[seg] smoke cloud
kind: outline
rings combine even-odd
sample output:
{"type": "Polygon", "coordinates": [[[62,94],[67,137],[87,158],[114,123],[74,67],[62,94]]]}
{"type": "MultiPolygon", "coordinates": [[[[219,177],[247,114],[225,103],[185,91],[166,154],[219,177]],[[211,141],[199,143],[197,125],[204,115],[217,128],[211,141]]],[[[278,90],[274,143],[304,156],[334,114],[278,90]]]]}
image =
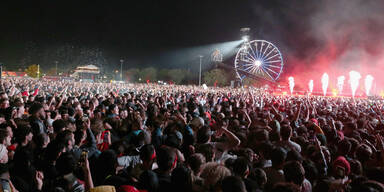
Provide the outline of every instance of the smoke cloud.
{"type": "MultiPolygon", "coordinates": [[[[304,89],[310,79],[314,79],[314,91],[321,91],[321,75],[325,72],[329,74],[330,80],[330,89],[336,88],[337,77],[341,75],[346,75],[352,70],[358,71],[364,76],[371,74],[375,78],[373,91],[379,92],[379,90],[384,89],[384,78],[379,77],[384,69],[384,10],[384,1],[380,0],[307,0],[305,1],[284,1],[283,5],[276,8],[272,6],[262,8],[258,5],[255,5],[254,10],[255,15],[259,18],[262,24],[262,32],[258,32],[259,36],[275,42],[282,50],[285,62],[286,63],[281,81],[286,82],[289,76],[294,76],[297,86],[304,89]],[[375,83],[377,86],[375,91],[375,83]]],[[[358,91],[363,91],[363,86],[358,91]]]]}

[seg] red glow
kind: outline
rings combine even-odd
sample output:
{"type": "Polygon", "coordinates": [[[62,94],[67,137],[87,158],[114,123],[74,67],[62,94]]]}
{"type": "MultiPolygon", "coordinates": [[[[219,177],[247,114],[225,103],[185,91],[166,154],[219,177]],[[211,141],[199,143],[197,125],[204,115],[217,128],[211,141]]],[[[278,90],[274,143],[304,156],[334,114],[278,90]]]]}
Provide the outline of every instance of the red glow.
{"type": "MultiPolygon", "coordinates": [[[[342,76],[347,77],[344,88],[341,94],[351,95],[351,89],[347,81],[349,76],[349,71],[354,70],[359,71],[363,77],[369,74],[375,78],[374,82],[372,86],[371,95],[379,95],[379,90],[384,89],[384,77],[380,74],[384,69],[384,50],[381,45],[363,42],[357,45],[351,43],[351,38],[354,30],[344,27],[343,30],[345,35],[337,37],[337,39],[331,36],[327,39],[321,39],[323,40],[317,47],[316,51],[309,55],[292,54],[286,53],[285,58],[287,64],[285,73],[283,73],[284,79],[283,81],[287,82],[285,79],[290,76],[295,76],[295,91],[307,90],[309,79],[314,79],[314,88],[313,92],[321,92],[321,75],[324,73],[328,73],[329,77],[329,87],[327,88],[337,87],[337,77],[342,76]]],[[[362,81],[356,92],[356,95],[365,94],[365,90],[362,81]]],[[[371,33],[361,26],[356,26],[357,29],[371,33]]],[[[380,37],[375,36],[380,43],[381,41],[380,37]]]]}

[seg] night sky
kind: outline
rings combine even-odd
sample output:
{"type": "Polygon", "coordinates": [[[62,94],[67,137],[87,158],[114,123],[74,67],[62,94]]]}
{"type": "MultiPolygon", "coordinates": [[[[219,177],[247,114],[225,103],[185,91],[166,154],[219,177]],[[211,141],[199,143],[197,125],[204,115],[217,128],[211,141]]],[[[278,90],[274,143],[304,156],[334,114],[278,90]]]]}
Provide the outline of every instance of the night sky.
{"type": "Polygon", "coordinates": [[[4,63],[17,64],[21,60],[27,44],[31,42],[40,49],[57,46],[67,43],[84,46],[101,48],[110,63],[118,61],[120,57],[129,60],[138,60],[145,59],[155,53],[174,49],[235,40],[239,38],[239,28],[249,23],[250,10],[246,2],[235,4],[229,1],[163,1],[159,0],[125,1],[89,1],[85,0],[67,1],[33,1],[12,1],[12,3],[2,3],[0,13],[2,26],[0,32],[0,60],[4,63]]]}
{"type": "MultiPolygon", "coordinates": [[[[178,1],[156,0],[124,1],[89,0],[46,0],[30,0],[24,1],[15,0],[11,1],[2,1],[0,5],[0,61],[6,65],[21,67],[38,62],[43,68],[51,68],[55,60],[60,60],[62,66],[68,65],[65,59],[56,58],[54,51],[64,46],[93,50],[102,53],[104,63],[112,70],[118,67],[120,58],[125,60],[126,68],[147,66],[181,68],[176,61],[163,59],[159,61],[158,56],[165,58],[168,54],[181,49],[232,41],[240,39],[239,28],[250,27],[252,39],[263,39],[273,42],[282,52],[286,66],[284,72],[288,74],[303,72],[302,68],[307,67],[312,71],[334,66],[338,69],[344,69],[357,54],[364,58],[357,68],[363,70],[368,65],[379,66],[374,61],[382,60],[384,30],[384,2],[379,0],[342,0],[338,1],[330,0],[219,0],[184,0],[178,1]]],[[[196,63],[196,58],[184,58],[191,64],[196,63]]],[[[60,57],[70,55],[71,51],[64,51],[60,57]]],[[[229,60],[227,64],[232,65],[233,61],[229,60]]],[[[182,52],[179,59],[184,59],[182,52]]]]}

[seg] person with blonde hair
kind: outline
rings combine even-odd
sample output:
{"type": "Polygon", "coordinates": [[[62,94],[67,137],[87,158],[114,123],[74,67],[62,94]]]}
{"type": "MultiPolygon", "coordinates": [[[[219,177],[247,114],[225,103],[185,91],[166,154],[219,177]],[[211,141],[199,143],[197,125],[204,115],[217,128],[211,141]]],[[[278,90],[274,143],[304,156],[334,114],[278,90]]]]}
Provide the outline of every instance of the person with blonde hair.
{"type": "Polygon", "coordinates": [[[231,171],[226,167],[225,166],[218,163],[212,162],[208,162],[210,163],[205,164],[202,169],[201,176],[204,180],[204,186],[205,186],[207,190],[212,190],[217,188],[220,181],[224,179],[225,177],[230,176],[231,176],[231,171]]]}

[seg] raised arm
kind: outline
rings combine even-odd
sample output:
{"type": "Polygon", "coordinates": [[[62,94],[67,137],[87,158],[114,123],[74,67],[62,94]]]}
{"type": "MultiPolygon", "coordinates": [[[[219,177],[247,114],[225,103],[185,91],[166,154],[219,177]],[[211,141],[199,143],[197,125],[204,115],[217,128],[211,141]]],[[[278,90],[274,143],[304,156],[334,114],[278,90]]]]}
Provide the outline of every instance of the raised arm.
{"type": "Polygon", "coordinates": [[[301,102],[298,106],[298,108],[295,114],[294,121],[298,121],[301,111],[301,108],[302,104],[301,102]]]}
{"type": "Polygon", "coordinates": [[[218,144],[218,147],[224,150],[228,150],[236,147],[239,146],[241,141],[240,140],[237,136],[227,129],[228,125],[229,124],[225,123],[224,124],[219,130],[219,132],[223,134],[228,138],[227,142],[218,144]]]}
{"type": "Polygon", "coordinates": [[[325,175],[327,172],[328,167],[327,162],[325,158],[325,156],[321,148],[320,142],[315,135],[315,145],[318,150],[319,150],[322,166],[323,164],[323,169],[322,171],[325,175]]]}
{"type": "Polygon", "coordinates": [[[249,128],[252,123],[252,121],[245,108],[244,110],[242,110],[243,113],[246,119],[247,123],[247,128],[249,128]]]}
{"type": "Polygon", "coordinates": [[[94,188],[94,186],[93,182],[90,168],[89,163],[87,155],[86,157],[83,157],[84,161],[84,162],[81,163],[81,166],[83,170],[84,176],[85,186],[85,190],[86,192],[90,191],[90,189],[94,188]]]}
{"type": "Polygon", "coordinates": [[[96,148],[97,148],[96,141],[96,139],[90,127],[90,121],[89,118],[86,124],[87,126],[87,138],[89,143],[89,147],[96,148]]]}
{"type": "Polygon", "coordinates": [[[306,113],[305,122],[308,122],[309,121],[310,111],[309,106],[310,105],[306,104],[306,113]]]}

